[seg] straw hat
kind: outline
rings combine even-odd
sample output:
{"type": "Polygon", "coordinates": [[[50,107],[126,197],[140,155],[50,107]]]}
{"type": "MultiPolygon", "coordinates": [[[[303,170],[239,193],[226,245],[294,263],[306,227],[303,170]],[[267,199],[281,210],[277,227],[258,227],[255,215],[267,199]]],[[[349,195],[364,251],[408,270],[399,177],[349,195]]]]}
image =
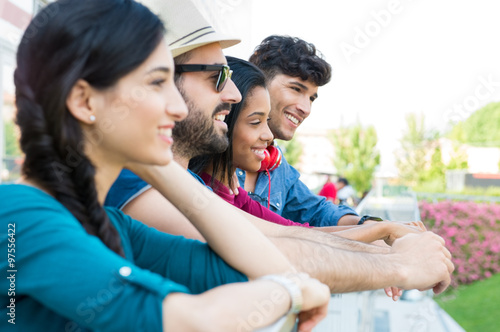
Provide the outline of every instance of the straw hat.
{"type": "Polygon", "coordinates": [[[158,15],[164,23],[167,30],[165,37],[167,43],[174,57],[178,56],[198,47],[218,41],[223,49],[237,44],[242,40],[224,35],[216,31],[190,0],[138,0],[153,12],[158,15]]]}

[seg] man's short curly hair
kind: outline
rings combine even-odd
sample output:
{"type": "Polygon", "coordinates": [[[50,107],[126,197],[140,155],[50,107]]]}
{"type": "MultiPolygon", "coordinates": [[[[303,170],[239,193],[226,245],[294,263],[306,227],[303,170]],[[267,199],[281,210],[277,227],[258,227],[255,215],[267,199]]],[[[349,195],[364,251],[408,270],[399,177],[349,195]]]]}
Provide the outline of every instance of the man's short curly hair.
{"type": "Polygon", "coordinates": [[[305,81],[309,80],[318,86],[322,86],[328,83],[331,78],[331,67],[323,58],[321,53],[317,51],[314,45],[296,37],[273,35],[264,39],[256,48],[249,60],[263,70],[268,81],[272,80],[277,74],[284,74],[293,77],[298,77],[305,81]]]}

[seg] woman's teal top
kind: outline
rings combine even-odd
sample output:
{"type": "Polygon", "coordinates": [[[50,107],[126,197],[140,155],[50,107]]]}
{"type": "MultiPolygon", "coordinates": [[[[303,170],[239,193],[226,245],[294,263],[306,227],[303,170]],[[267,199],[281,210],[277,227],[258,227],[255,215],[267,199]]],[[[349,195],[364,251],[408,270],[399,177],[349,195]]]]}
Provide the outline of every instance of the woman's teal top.
{"type": "Polygon", "coordinates": [[[0,331],[134,331],[162,331],[162,301],[170,292],[200,293],[222,284],[249,280],[244,275],[230,267],[204,243],[160,232],[128,217],[118,210],[111,208],[105,208],[109,218],[121,236],[121,242],[126,258],[121,257],[110,250],[95,236],[89,235],[68,210],[51,196],[33,187],[22,185],[0,185],[0,331]]]}

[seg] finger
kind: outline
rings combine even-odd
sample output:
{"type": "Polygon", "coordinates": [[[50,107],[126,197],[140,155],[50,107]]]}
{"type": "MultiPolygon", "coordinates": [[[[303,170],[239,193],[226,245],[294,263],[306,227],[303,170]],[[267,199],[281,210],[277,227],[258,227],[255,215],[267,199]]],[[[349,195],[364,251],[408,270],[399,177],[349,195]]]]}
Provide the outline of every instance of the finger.
{"type": "Polygon", "coordinates": [[[392,291],[392,287],[387,287],[385,288],[384,289],[384,290],[386,294],[388,297],[392,297],[393,295],[392,291]]]}
{"type": "Polygon", "coordinates": [[[433,290],[435,294],[439,294],[445,290],[449,285],[451,283],[451,279],[448,277],[447,279],[440,282],[433,287],[433,290]]]}
{"type": "Polygon", "coordinates": [[[427,232],[433,234],[436,239],[443,245],[445,245],[445,241],[444,238],[443,238],[440,236],[432,232],[427,232]]]}
{"type": "Polygon", "coordinates": [[[323,319],[327,316],[328,310],[328,304],[321,306],[305,312],[301,312],[299,315],[298,332],[308,332],[312,331],[315,326],[323,319]]]}
{"type": "Polygon", "coordinates": [[[395,301],[399,300],[403,293],[403,290],[398,288],[394,288],[397,290],[397,297],[395,300],[393,297],[394,301],[395,301]]]}
{"type": "Polygon", "coordinates": [[[418,224],[419,224],[419,228],[423,231],[427,231],[427,229],[423,222],[421,221],[419,221],[418,224]]]}
{"type": "Polygon", "coordinates": [[[239,181],[236,173],[237,172],[233,173],[233,188],[231,188],[235,196],[239,194],[238,186],[239,188],[239,181]]]}
{"type": "Polygon", "coordinates": [[[446,263],[449,274],[451,274],[455,269],[453,262],[452,263],[451,259],[447,259],[445,263],[446,263]]]}
{"type": "Polygon", "coordinates": [[[413,226],[417,228],[418,230],[423,232],[427,231],[426,227],[424,226],[422,222],[414,222],[413,226]]]}
{"type": "Polygon", "coordinates": [[[448,259],[451,259],[452,256],[449,250],[445,247],[443,247],[443,251],[445,255],[448,259]]]}
{"type": "Polygon", "coordinates": [[[400,289],[396,287],[392,287],[393,298],[392,296],[393,301],[398,301],[400,297],[402,294],[402,290],[400,290],[400,289]]]}

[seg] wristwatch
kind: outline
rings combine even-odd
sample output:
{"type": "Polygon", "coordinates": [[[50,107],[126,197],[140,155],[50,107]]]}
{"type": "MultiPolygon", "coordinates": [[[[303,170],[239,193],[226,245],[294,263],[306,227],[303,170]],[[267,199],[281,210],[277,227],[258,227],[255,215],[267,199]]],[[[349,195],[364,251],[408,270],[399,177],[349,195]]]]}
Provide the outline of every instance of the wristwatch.
{"type": "Polygon", "coordinates": [[[363,215],[357,224],[358,225],[363,225],[366,220],[383,221],[383,219],[379,217],[376,217],[368,215],[363,215]]]}
{"type": "Polygon", "coordinates": [[[286,314],[293,313],[298,314],[301,310],[303,301],[301,289],[299,287],[295,282],[288,278],[281,275],[266,275],[257,279],[260,280],[268,280],[273,281],[279,284],[285,288],[289,294],[291,298],[291,306],[289,312],[286,314]]]}

